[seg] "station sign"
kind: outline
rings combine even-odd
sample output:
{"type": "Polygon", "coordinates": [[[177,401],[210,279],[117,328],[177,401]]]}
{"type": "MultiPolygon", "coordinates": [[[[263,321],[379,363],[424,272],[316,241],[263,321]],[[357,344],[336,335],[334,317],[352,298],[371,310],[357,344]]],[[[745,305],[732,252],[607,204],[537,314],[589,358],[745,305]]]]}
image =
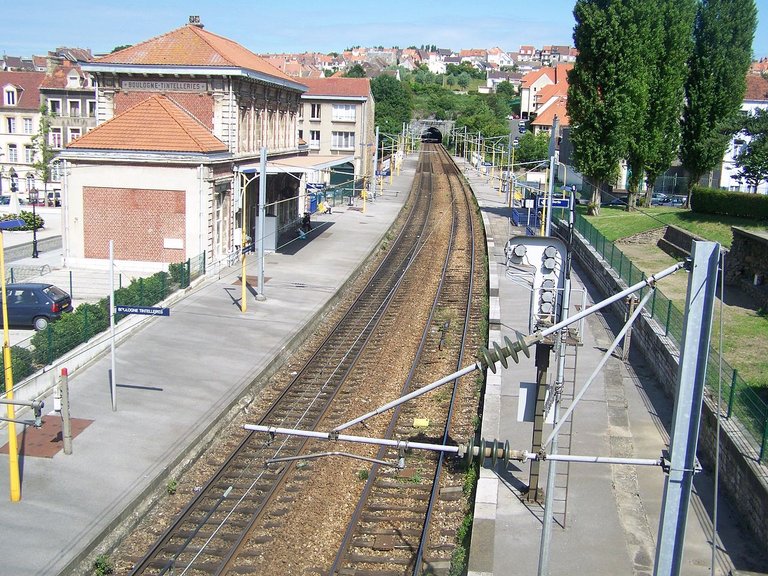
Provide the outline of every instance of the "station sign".
{"type": "MultiPolygon", "coordinates": [[[[569,198],[553,198],[551,205],[554,208],[569,208],[569,198]]],[[[537,200],[537,205],[540,209],[546,205],[544,198],[540,197],[537,200]]]]}
{"type": "Polygon", "coordinates": [[[170,316],[170,309],[166,307],[156,307],[138,306],[116,305],[115,308],[116,313],[125,314],[132,314],[156,316],[170,316]]]}

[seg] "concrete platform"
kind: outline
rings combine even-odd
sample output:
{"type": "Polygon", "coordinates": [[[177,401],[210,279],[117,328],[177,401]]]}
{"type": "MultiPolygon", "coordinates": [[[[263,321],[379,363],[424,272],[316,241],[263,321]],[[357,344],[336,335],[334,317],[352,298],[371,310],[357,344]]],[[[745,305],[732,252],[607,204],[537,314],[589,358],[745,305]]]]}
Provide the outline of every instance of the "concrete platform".
{"type": "MultiPolygon", "coordinates": [[[[555,519],[548,554],[548,568],[542,574],[579,575],[641,575],[652,574],[665,477],[660,467],[557,463],[555,519]],[[562,489],[566,470],[568,479],[566,503],[562,489]]],[[[664,396],[640,354],[633,352],[627,365],[614,355],[600,372],[574,412],[570,437],[561,434],[561,445],[570,442],[572,455],[658,458],[669,440],[668,428],[672,415],[672,401],[664,396]]],[[[481,576],[508,574],[533,575],[538,574],[542,531],[543,503],[527,501],[530,463],[511,463],[506,470],[501,463],[494,471],[489,461],[481,470],[477,495],[468,575],[481,576]]],[[[502,248],[512,235],[525,235],[525,229],[513,227],[507,197],[491,187],[487,178],[458,157],[457,162],[473,188],[483,215],[488,240],[491,299],[490,341],[499,341],[506,335],[514,340],[514,330],[528,334],[530,292],[519,279],[508,273],[502,248]]],[[[689,513],[681,574],[689,575],[727,574],[734,568],[766,571],[766,557],[739,528],[739,520],[723,498],[719,500],[717,549],[714,570],[710,572],[713,492],[711,475],[706,471],[697,475],[689,513]]],[[[481,435],[487,439],[508,440],[512,449],[531,450],[533,425],[523,412],[524,398],[535,389],[536,371],[532,357],[488,375],[481,435]]],[[[581,389],[621,326],[617,318],[594,314],[582,324],[583,345],[578,348],[575,375],[575,390],[581,389]]],[[[591,287],[583,283],[576,264],[572,281],[571,316],[582,301],[582,290],[587,292],[587,305],[592,304],[591,287]]],[[[540,487],[546,487],[547,463],[542,463],[540,487]]],[[[548,381],[554,381],[555,358],[552,354],[548,381]]],[[[545,424],[545,437],[553,427],[545,424]]]]}
{"type": "MultiPolygon", "coordinates": [[[[113,411],[108,378],[111,356],[102,356],[69,377],[72,416],[80,421],[71,456],[63,453],[57,427],[20,432],[21,502],[10,502],[8,455],[0,453],[0,516],[4,532],[0,542],[0,573],[16,576],[89,573],[87,556],[131,511],[131,503],[166,483],[190,446],[204,437],[253,384],[286,358],[308,325],[329,305],[351,275],[377,247],[399,213],[410,191],[417,162],[416,154],[407,158],[400,175],[386,180],[383,192],[362,211],[360,206],[335,208],[332,214],[314,216],[311,238],[265,257],[264,302],[250,295],[246,313],[240,312],[240,267],[227,268],[191,289],[185,297],[171,306],[170,318],[150,318],[116,349],[117,411],[113,411]]],[[[248,255],[247,277],[258,277],[257,256],[248,255]]],[[[7,445],[7,427],[1,426],[0,446],[7,445]]],[[[46,409],[54,406],[50,398],[46,398],[46,409]]],[[[23,410],[16,417],[31,418],[23,410]]],[[[59,418],[53,413],[46,420],[59,418]]]]}

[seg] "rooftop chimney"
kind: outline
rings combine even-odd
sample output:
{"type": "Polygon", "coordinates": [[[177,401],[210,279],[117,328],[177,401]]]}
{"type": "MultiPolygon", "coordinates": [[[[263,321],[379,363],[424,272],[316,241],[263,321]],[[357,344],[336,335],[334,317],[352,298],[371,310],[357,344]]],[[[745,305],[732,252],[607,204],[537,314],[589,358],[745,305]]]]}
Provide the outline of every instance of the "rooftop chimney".
{"type": "Polygon", "coordinates": [[[198,15],[193,15],[189,16],[189,24],[195,26],[196,26],[202,29],[205,26],[201,23],[200,16],[198,15]]]}

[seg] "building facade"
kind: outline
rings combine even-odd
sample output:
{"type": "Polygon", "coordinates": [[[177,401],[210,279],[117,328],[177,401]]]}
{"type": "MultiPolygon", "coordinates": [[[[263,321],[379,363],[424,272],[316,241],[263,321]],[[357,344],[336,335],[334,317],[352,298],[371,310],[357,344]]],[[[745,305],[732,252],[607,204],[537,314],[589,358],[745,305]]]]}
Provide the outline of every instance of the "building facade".
{"type": "Polygon", "coordinates": [[[319,79],[303,79],[304,84],[309,88],[301,97],[301,111],[298,125],[299,135],[308,145],[310,155],[346,157],[345,162],[337,168],[337,172],[352,172],[357,180],[372,175],[375,133],[374,119],[375,105],[368,78],[352,78],[334,77],[319,79]]]}
{"type": "MultiPolygon", "coordinates": [[[[719,182],[719,187],[726,190],[768,194],[768,182],[763,181],[756,187],[749,185],[738,177],[739,169],[735,161],[742,150],[750,141],[751,137],[742,131],[733,135],[722,161],[719,182]]],[[[747,76],[747,87],[741,109],[743,113],[754,114],[757,109],[768,110],[768,80],[760,75],[751,74],[747,76]]]]}
{"type": "Polygon", "coordinates": [[[0,193],[8,196],[11,192],[11,185],[15,183],[15,189],[21,197],[26,197],[30,190],[38,187],[38,178],[33,166],[35,159],[35,148],[33,137],[39,132],[40,112],[40,86],[46,74],[39,72],[8,71],[0,73],[0,159],[0,193]]]}
{"type": "MultiPolygon", "coordinates": [[[[266,147],[269,163],[300,155],[297,124],[303,85],[233,41],[204,30],[200,24],[190,24],[141,43],[83,64],[81,69],[94,78],[96,85],[96,128],[68,144],[61,153],[63,178],[62,195],[65,223],[64,262],[101,265],[108,255],[108,240],[114,240],[114,258],[161,269],[172,263],[204,256],[210,271],[228,260],[239,248],[243,234],[257,238],[258,185],[261,150],[266,147]]],[[[269,170],[264,175],[267,186],[266,211],[273,223],[273,234],[287,233],[302,211],[300,191],[303,171],[269,170]]]]}

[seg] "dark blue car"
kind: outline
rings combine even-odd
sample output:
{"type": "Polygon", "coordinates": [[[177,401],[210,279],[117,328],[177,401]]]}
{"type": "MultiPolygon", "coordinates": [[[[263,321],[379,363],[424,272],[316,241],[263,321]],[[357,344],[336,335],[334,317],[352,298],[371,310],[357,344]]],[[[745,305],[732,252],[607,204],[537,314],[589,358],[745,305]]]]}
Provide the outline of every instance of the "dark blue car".
{"type": "MultiPolygon", "coordinates": [[[[70,295],[54,285],[45,283],[16,283],[6,285],[6,302],[8,314],[9,326],[14,327],[31,327],[37,330],[43,330],[47,327],[49,322],[59,319],[63,313],[71,312],[73,310],[70,295]]],[[[2,318],[0,314],[0,324],[2,324],[2,318]]]]}

